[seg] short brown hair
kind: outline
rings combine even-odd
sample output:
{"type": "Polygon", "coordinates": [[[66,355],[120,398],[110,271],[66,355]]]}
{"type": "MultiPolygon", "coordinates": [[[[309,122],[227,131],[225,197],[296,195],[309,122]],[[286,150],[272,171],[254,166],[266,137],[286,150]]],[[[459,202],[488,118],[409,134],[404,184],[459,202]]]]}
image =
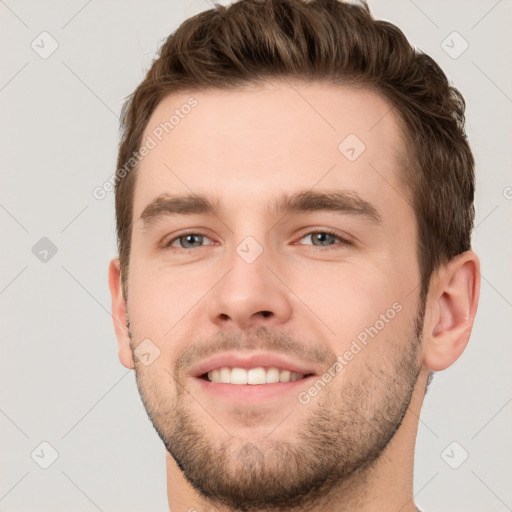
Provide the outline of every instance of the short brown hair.
{"type": "MultiPolygon", "coordinates": [[[[227,89],[260,83],[266,79],[293,78],[309,81],[326,81],[371,89],[384,97],[398,114],[403,144],[408,151],[402,163],[402,179],[409,192],[418,228],[417,252],[421,279],[421,298],[424,303],[432,273],[443,263],[469,249],[474,217],[474,160],[465,132],[465,101],[459,91],[450,85],[445,74],[432,58],[411,46],[402,31],[389,22],[374,19],[366,3],[351,4],[336,0],[240,0],[228,7],[220,5],[189,18],[165,41],[145,78],[124,104],[121,119],[121,138],[116,169],[124,168],[141,144],[145,128],[158,103],[169,94],[218,88],[227,89]]],[[[123,293],[127,299],[127,280],[131,241],[134,191],[137,171],[135,163],[123,179],[116,180],[115,194],[118,243],[123,293]]]]}

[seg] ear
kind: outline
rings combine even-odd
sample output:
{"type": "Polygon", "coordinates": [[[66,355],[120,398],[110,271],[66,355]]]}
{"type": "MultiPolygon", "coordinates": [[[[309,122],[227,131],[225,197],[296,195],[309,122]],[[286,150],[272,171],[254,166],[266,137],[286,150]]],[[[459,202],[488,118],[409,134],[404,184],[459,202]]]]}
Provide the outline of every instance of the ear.
{"type": "Polygon", "coordinates": [[[118,257],[111,260],[109,267],[109,286],[111,294],[112,304],[112,316],[116,335],[118,342],[118,356],[122,365],[129,369],[134,369],[133,353],[130,344],[130,339],[128,335],[128,323],[126,303],[122,293],[120,267],[120,263],[118,257]]]}
{"type": "Polygon", "coordinates": [[[477,308],[480,290],[480,263],[477,255],[472,251],[467,251],[453,258],[436,273],[431,282],[428,296],[423,334],[423,363],[432,371],[444,370],[455,362],[466,348],[471,332],[477,308]]]}

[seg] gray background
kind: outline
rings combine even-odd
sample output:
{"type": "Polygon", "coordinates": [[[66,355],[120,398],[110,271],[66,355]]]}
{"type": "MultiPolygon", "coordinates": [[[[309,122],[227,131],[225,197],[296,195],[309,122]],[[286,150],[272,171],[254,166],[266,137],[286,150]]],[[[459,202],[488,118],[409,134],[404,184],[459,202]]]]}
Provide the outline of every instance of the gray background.
{"type": "MultiPolygon", "coordinates": [[[[189,2],[153,1],[33,1],[0,0],[0,44],[1,162],[0,204],[1,236],[0,299],[2,320],[0,372],[0,511],[167,511],[164,448],[144,412],[132,373],[119,364],[106,275],[110,258],[115,255],[114,199],[112,192],[100,202],[91,193],[115,171],[119,113],[124,98],[139,83],[159,44],[187,17],[211,6],[204,0],[189,2]],[[46,30],[59,45],[53,54],[44,59],[31,46],[33,40],[39,52],[51,50],[52,40],[39,34],[46,30]],[[46,441],[60,454],[46,470],[39,466],[52,462],[52,449],[41,442],[46,441]],[[57,253],[45,252],[44,236],[57,247],[57,253]]],[[[481,299],[472,338],[465,352],[452,367],[436,375],[425,401],[418,434],[414,480],[415,501],[427,512],[512,511],[512,407],[510,322],[512,303],[511,263],[512,247],[510,236],[512,203],[511,146],[511,2],[506,0],[452,1],[370,1],[373,14],[398,25],[413,44],[435,58],[467,100],[467,130],[477,162],[478,181],[474,246],[482,261],[481,299]],[[467,50],[456,58],[464,44],[455,31],[470,44],[467,50]]]]}

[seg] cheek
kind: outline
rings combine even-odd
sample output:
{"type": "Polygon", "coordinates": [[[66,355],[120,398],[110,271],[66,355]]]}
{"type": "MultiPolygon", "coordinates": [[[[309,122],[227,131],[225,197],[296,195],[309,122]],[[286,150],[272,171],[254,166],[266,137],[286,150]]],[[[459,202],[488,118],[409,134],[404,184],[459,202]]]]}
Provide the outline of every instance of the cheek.
{"type": "Polygon", "coordinates": [[[332,331],[326,339],[337,356],[342,357],[339,363],[343,365],[345,378],[357,380],[368,371],[367,368],[386,368],[392,373],[393,362],[411,340],[413,320],[416,312],[415,303],[416,294],[410,294],[411,289],[403,286],[403,282],[413,278],[405,273],[399,274],[392,262],[381,261],[377,265],[354,263],[323,269],[322,273],[301,274],[303,299],[310,309],[315,312],[332,331]]]}
{"type": "Polygon", "coordinates": [[[191,319],[205,304],[205,294],[215,283],[218,279],[218,270],[210,266],[201,270],[201,266],[185,265],[171,267],[160,262],[134,254],[131,261],[130,272],[129,297],[128,298],[130,317],[133,326],[136,326],[136,334],[138,338],[149,338],[162,341],[165,347],[173,346],[171,341],[185,335],[185,331],[191,319]]]}
{"type": "MultiPolygon", "coordinates": [[[[369,254],[365,257],[349,258],[342,262],[325,261],[302,258],[276,265],[283,280],[292,291],[282,290],[295,313],[294,317],[303,329],[310,332],[323,332],[326,340],[337,353],[342,353],[349,348],[354,339],[372,340],[399,336],[409,321],[408,304],[417,294],[410,294],[415,275],[409,258],[398,258],[394,250],[384,254],[369,254]],[[372,337],[376,329],[379,334],[372,337]]],[[[159,261],[145,258],[134,251],[130,269],[130,285],[129,308],[132,325],[137,327],[136,336],[141,339],[148,338],[157,340],[165,338],[165,345],[170,346],[170,340],[186,337],[192,323],[196,327],[208,327],[207,308],[212,296],[207,294],[224,272],[219,261],[209,263],[201,262],[170,267],[159,261]]],[[[269,286],[283,287],[276,280],[269,279],[269,286]]]]}
{"type": "Polygon", "coordinates": [[[348,262],[341,265],[325,265],[315,268],[309,273],[303,270],[295,279],[294,290],[302,299],[306,305],[323,320],[335,333],[337,340],[345,339],[356,335],[367,326],[372,325],[378,320],[380,315],[392,308],[393,304],[402,300],[398,279],[391,277],[384,266],[375,266],[348,262]]]}
{"type": "Polygon", "coordinates": [[[165,274],[158,271],[149,260],[141,258],[134,251],[130,257],[128,307],[131,324],[134,328],[134,333],[137,339],[149,338],[157,340],[162,338],[175,322],[170,314],[173,310],[172,305],[176,302],[172,295],[176,293],[175,288],[170,288],[162,278],[165,274]]]}

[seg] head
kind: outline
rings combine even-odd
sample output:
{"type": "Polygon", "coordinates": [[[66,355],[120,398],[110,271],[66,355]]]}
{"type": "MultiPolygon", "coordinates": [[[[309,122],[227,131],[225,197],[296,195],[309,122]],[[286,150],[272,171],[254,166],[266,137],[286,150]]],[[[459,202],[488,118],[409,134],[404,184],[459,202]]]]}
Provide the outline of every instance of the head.
{"type": "Polygon", "coordinates": [[[464,130],[464,100],[432,58],[413,48],[398,27],[372,17],[367,6],[331,1],[276,0],[272,1],[243,0],[228,7],[219,6],[188,19],[165,41],[155,62],[124,107],[115,192],[119,258],[111,261],[110,280],[120,360],[126,367],[135,368],[139,390],[148,414],[166,447],[191,484],[205,497],[237,507],[302,505],[376,463],[401,426],[414,395],[424,395],[431,372],[446,368],[460,356],[468,341],[478,298],[478,259],[471,250],[470,239],[474,216],[474,161],[464,130]],[[297,383],[294,401],[276,397],[257,404],[210,400],[194,372],[203,360],[227,351],[249,354],[264,350],[307,364],[312,375],[307,386],[297,383]],[[149,365],[136,353],[139,346],[151,353],[149,365]]]}

